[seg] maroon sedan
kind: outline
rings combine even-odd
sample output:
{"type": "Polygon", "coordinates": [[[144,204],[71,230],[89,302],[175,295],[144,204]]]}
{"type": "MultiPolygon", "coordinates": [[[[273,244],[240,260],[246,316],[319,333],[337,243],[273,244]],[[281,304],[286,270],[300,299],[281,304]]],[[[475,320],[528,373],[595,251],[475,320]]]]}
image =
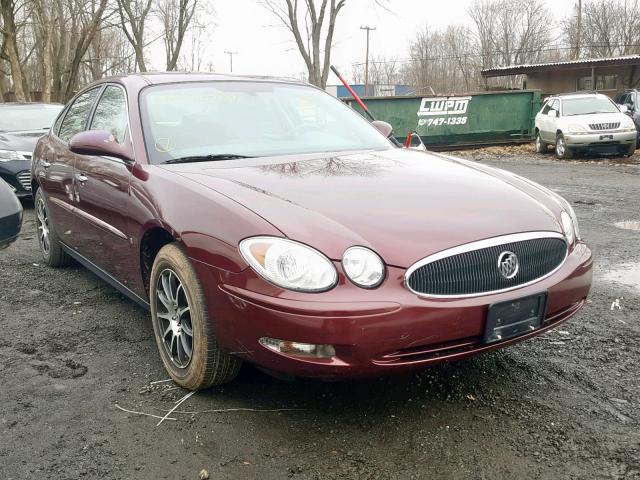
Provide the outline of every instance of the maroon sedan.
{"type": "Polygon", "coordinates": [[[245,360],[273,372],[292,375],[337,378],[394,373],[491,350],[537,335],[567,320],[583,306],[591,285],[592,251],[581,241],[574,211],[560,196],[530,181],[507,172],[452,157],[397,148],[378,129],[342,103],[319,89],[289,80],[193,74],[155,74],[111,78],[83,89],[67,106],[34,151],[32,178],[40,246],[46,263],[56,268],[74,259],[149,310],[161,359],[172,378],[185,388],[198,389],[232,380],[245,360]]]}

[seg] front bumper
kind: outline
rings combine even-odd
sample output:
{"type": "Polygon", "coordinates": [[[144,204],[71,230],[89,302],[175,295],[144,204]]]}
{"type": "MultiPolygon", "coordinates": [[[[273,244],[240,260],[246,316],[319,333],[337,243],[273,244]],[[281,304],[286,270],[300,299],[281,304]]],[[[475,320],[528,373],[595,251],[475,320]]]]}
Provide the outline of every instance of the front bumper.
{"type": "Polygon", "coordinates": [[[638,132],[634,130],[630,132],[606,132],[608,131],[594,133],[575,135],[577,134],[565,134],[564,138],[567,146],[573,148],[587,148],[609,146],[628,146],[637,140],[638,132]]]}
{"type": "Polygon", "coordinates": [[[582,307],[590,290],[592,274],[592,253],[585,244],[579,243],[573,249],[560,269],[552,275],[532,285],[504,293],[464,299],[429,299],[415,295],[403,286],[404,269],[389,267],[388,278],[379,289],[365,290],[355,287],[341,276],[339,285],[331,291],[320,294],[304,294],[272,288],[272,292],[265,292],[264,282],[248,269],[239,274],[232,274],[194,261],[199,278],[205,287],[213,327],[218,341],[226,351],[267,369],[292,375],[328,378],[344,378],[387,374],[405,370],[420,369],[439,362],[458,359],[503,347],[539,334],[567,320],[582,307]],[[482,343],[488,305],[538,293],[548,291],[547,313],[543,325],[535,331],[513,339],[488,345],[482,343]],[[258,343],[261,336],[303,343],[335,345],[336,356],[331,358],[308,358],[288,356],[270,350],[258,343]]]}
{"type": "Polygon", "coordinates": [[[30,172],[31,164],[31,160],[13,160],[6,162],[0,162],[0,177],[11,186],[17,197],[22,198],[31,197],[32,193],[31,188],[31,176],[30,172]]]}

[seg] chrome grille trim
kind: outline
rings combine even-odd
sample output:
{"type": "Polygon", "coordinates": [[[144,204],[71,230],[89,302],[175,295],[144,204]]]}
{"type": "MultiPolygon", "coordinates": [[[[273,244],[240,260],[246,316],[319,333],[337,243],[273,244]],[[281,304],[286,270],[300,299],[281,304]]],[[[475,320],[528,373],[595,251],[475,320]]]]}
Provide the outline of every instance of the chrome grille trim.
{"type": "Polygon", "coordinates": [[[618,129],[620,126],[620,122],[613,122],[609,123],[605,123],[589,124],[590,130],[601,131],[618,129]]]}
{"type": "Polygon", "coordinates": [[[18,172],[16,176],[19,182],[23,188],[27,191],[31,191],[31,176],[30,171],[25,170],[25,171],[18,172]]]}
{"type": "Polygon", "coordinates": [[[17,151],[18,154],[22,155],[25,159],[30,160],[32,157],[32,152],[30,151],[17,151]]]}
{"type": "Polygon", "coordinates": [[[569,253],[569,244],[565,250],[565,256],[555,268],[546,274],[528,282],[516,285],[503,289],[464,294],[446,295],[424,293],[414,290],[410,285],[409,280],[411,276],[415,271],[424,266],[437,261],[461,254],[472,252],[486,248],[499,246],[511,243],[540,239],[558,239],[562,240],[566,243],[566,237],[558,232],[546,231],[531,232],[505,235],[473,242],[465,244],[441,251],[420,260],[407,269],[403,279],[404,287],[416,295],[424,298],[443,299],[471,298],[502,293],[522,288],[536,283],[551,276],[563,266],[569,253]]]}

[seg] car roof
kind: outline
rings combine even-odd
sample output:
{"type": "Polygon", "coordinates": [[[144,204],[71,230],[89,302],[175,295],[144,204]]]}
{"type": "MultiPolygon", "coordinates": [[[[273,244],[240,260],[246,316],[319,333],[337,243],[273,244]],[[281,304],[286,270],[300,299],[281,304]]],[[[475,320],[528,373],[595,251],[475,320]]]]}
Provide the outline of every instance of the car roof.
{"type": "Polygon", "coordinates": [[[142,80],[145,84],[151,85],[190,82],[217,81],[243,81],[247,82],[264,81],[268,81],[286,83],[296,83],[306,85],[307,83],[294,78],[250,75],[240,75],[200,72],[146,72],[122,75],[101,79],[100,82],[119,81],[126,83],[137,80],[142,80]]]}
{"type": "Polygon", "coordinates": [[[570,98],[605,98],[610,98],[606,96],[606,95],[598,93],[571,93],[567,94],[563,94],[557,95],[551,98],[567,99],[570,98]]]}

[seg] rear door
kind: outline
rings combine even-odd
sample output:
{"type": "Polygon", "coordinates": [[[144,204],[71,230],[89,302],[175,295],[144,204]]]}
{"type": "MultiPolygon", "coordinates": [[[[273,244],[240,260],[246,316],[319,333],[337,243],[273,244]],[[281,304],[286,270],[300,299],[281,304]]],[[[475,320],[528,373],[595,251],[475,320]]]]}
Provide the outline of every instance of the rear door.
{"type": "Polygon", "coordinates": [[[38,153],[42,170],[39,179],[52,222],[57,234],[64,243],[72,247],[76,248],[75,223],[75,217],[73,213],[75,199],[74,182],[74,156],[68,149],[68,142],[71,137],[85,128],[96,100],[102,87],[95,87],[79,95],[66,109],[58,119],[49,135],[49,141],[43,143],[42,151],[38,153]]]}
{"type": "MultiPolygon", "coordinates": [[[[130,226],[127,215],[132,164],[114,157],[100,156],[76,155],[75,176],[77,187],[76,204],[80,235],[78,249],[84,257],[129,287],[130,281],[126,274],[130,269],[132,248],[129,239],[130,226]]],[[[88,130],[108,130],[119,144],[129,143],[127,102],[124,88],[116,84],[108,84],[103,91],[97,103],[89,125],[88,130]]]]}

